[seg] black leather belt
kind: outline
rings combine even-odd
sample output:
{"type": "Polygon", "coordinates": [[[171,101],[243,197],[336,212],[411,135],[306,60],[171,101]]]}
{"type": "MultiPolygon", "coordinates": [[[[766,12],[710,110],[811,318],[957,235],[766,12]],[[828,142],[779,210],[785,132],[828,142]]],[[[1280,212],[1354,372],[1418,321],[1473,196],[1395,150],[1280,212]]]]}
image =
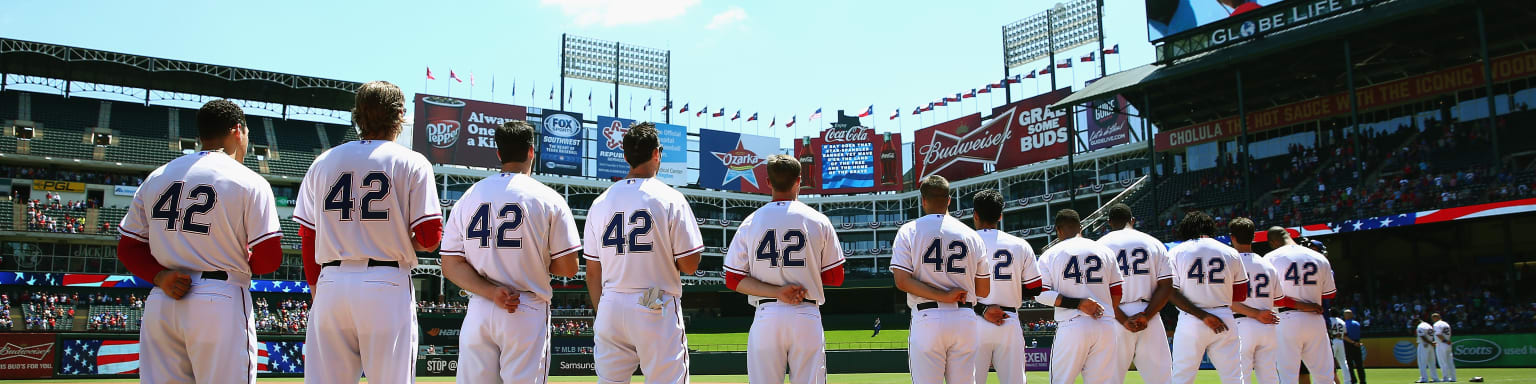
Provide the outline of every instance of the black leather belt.
{"type": "MultiPolygon", "coordinates": [[[[927,302],[916,305],[916,309],[921,310],[934,309],[939,308],[939,302],[927,302]]],[[[973,304],[968,302],[961,302],[956,304],[958,308],[972,308],[973,304]]]]}
{"type": "Polygon", "coordinates": [[[1282,313],[1293,311],[1297,310],[1293,308],[1284,307],[1277,309],[1277,312],[1282,313]]]}
{"type": "Polygon", "coordinates": [[[208,271],[206,272],[202,272],[199,276],[203,279],[228,281],[228,273],[224,271],[208,271]]]}
{"type": "MultiPolygon", "coordinates": [[[[778,302],[779,300],[772,298],[768,298],[766,299],[762,299],[758,301],[759,306],[762,304],[778,302]]],[[[810,299],[803,299],[801,303],[807,303],[814,304],[818,303],[814,300],[810,299]]]]}
{"type": "Polygon", "coordinates": [[[998,306],[998,308],[1006,312],[1018,312],[1018,308],[1014,307],[1002,306],[998,306]]]}
{"type": "MultiPolygon", "coordinates": [[[[388,261],[372,259],[369,259],[367,266],[370,267],[376,267],[381,266],[394,267],[399,268],[399,263],[395,261],[388,261]]],[[[338,260],[337,261],[333,261],[323,264],[323,267],[333,267],[342,265],[342,261],[338,260]]]]}

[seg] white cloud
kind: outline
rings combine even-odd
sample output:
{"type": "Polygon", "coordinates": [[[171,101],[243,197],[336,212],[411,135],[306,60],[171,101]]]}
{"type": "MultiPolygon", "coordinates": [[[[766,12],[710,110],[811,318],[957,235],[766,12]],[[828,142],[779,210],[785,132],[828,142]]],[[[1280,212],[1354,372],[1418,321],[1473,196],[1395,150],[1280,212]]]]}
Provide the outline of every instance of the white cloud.
{"type": "Polygon", "coordinates": [[[690,8],[699,4],[700,0],[540,0],[540,4],[557,6],[566,16],[571,17],[574,24],[579,27],[598,25],[605,27],[611,27],[632,24],[642,24],[675,18],[682,15],[690,8]]]}
{"type": "Polygon", "coordinates": [[[722,12],[715,14],[705,28],[712,30],[716,30],[734,25],[739,25],[748,18],[747,14],[741,7],[733,6],[722,12]]]}

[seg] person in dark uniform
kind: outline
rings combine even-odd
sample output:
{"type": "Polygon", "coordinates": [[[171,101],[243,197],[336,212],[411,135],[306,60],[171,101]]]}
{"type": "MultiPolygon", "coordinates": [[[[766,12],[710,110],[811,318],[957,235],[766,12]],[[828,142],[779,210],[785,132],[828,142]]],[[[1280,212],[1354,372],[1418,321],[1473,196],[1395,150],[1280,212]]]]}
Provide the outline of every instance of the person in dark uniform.
{"type": "Polygon", "coordinates": [[[1351,371],[1347,373],[1352,376],[1354,384],[1364,384],[1366,381],[1366,376],[1363,367],[1362,354],[1363,346],[1361,335],[1361,324],[1354,320],[1354,314],[1351,310],[1345,309],[1342,316],[1346,326],[1345,349],[1346,359],[1351,371]]]}

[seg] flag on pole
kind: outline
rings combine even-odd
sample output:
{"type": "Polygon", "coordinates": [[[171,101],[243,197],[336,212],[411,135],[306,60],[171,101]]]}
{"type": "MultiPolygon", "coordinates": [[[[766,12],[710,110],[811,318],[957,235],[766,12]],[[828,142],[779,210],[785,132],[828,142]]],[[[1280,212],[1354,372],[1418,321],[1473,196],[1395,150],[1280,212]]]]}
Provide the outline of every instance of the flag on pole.
{"type": "Polygon", "coordinates": [[[588,100],[589,108],[592,104],[592,92],[589,88],[589,94],[587,100],[588,100]]]}
{"type": "MultiPolygon", "coordinates": [[[[1036,78],[1036,73],[1032,71],[1027,74],[1024,78],[1028,78],[1031,79],[1036,78]]],[[[1018,76],[1019,75],[1015,75],[1014,79],[1011,80],[1012,83],[1018,83],[1021,81],[1018,76]]]]}
{"type": "Polygon", "coordinates": [[[469,81],[470,85],[473,86],[475,85],[475,78],[473,72],[470,72],[469,77],[470,80],[469,81]]]}
{"type": "Polygon", "coordinates": [[[1060,62],[1056,63],[1056,67],[1059,68],[1070,68],[1072,67],[1072,63],[1069,58],[1065,58],[1060,62]]]}
{"type": "Polygon", "coordinates": [[[685,103],[685,105],[681,107],[678,111],[680,114],[683,113],[687,112],[689,109],[689,104],[687,103],[685,103]]]}
{"type": "Polygon", "coordinates": [[[511,96],[515,98],[516,94],[516,88],[517,90],[515,78],[514,79],[514,83],[512,89],[511,96]]]}
{"type": "Polygon", "coordinates": [[[661,111],[666,112],[670,111],[671,109],[672,103],[669,99],[664,105],[661,111]]]}
{"type": "Polygon", "coordinates": [[[571,103],[573,99],[574,94],[574,90],[573,89],[569,90],[568,89],[568,94],[567,96],[566,103],[571,103]]]}
{"type": "Polygon", "coordinates": [[[974,98],[976,95],[976,90],[973,88],[970,92],[966,93],[961,97],[963,98],[974,98]]]}
{"type": "Polygon", "coordinates": [[[963,97],[960,93],[956,93],[954,97],[953,98],[947,97],[945,99],[946,102],[960,102],[963,97]]]}
{"type": "Polygon", "coordinates": [[[730,119],[732,121],[734,121],[740,118],[741,117],[741,113],[738,109],[730,119]]]}
{"type": "Polygon", "coordinates": [[[719,108],[719,110],[711,115],[713,117],[721,117],[724,115],[723,111],[723,107],[721,108],[719,108]]]}
{"type": "Polygon", "coordinates": [[[1081,57],[1079,62],[1092,62],[1095,60],[1096,52],[1089,51],[1086,55],[1081,57]]]}
{"type": "Polygon", "coordinates": [[[616,101],[614,97],[612,96],[611,95],[610,100],[609,108],[616,108],[616,104],[615,106],[616,101]]]}
{"type": "Polygon", "coordinates": [[[920,107],[914,107],[914,109],[911,114],[914,115],[918,115],[924,110],[920,107]]]}
{"type": "Polygon", "coordinates": [[[702,108],[696,112],[696,117],[702,117],[702,115],[708,111],[707,105],[706,107],[702,108]]]}
{"type": "Polygon", "coordinates": [[[1052,67],[1051,65],[1047,65],[1046,67],[1038,72],[1039,75],[1044,75],[1051,74],[1052,72],[1052,67]]]}
{"type": "Polygon", "coordinates": [[[947,98],[943,98],[939,101],[932,103],[931,104],[931,105],[936,106],[946,106],[948,98],[946,97],[947,98]]]}
{"type": "Polygon", "coordinates": [[[774,116],[771,120],[770,124],[770,128],[773,128],[775,125],[776,127],[776,116],[774,116]]]}
{"type": "Polygon", "coordinates": [[[992,88],[994,84],[989,84],[988,86],[984,87],[974,93],[980,94],[989,93],[990,93],[992,88]]]}
{"type": "Polygon", "coordinates": [[[786,123],[786,127],[793,127],[793,126],[796,122],[796,120],[797,116],[792,115],[792,116],[791,120],[786,123]]]}
{"type": "Polygon", "coordinates": [[[1117,43],[1110,48],[1104,49],[1103,52],[1104,55],[1115,54],[1119,54],[1118,45],[1117,43]]]}
{"type": "Polygon", "coordinates": [[[757,113],[754,113],[749,117],[745,120],[749,122],[758,120],[758,115],[757,113]]]}
{"type": "Polygon", "coordinates": [[[426,67],[426,78],[429,80],[435,80],[435,78],[430,69],[430,67],[426,67]]]}
{"type": "Polygon", "coordinates": [[[454,71],[450,69],[450,79],[452,79],[460,83],[464,81],[457,77],[455,72],[454,71]]]}
{"type": "Polygon", "coordinates": [[[873,105],[870,105],[864,112],[860,113],[857,117],[867,117],[873,114],[873,105]]]}
{"type": "Polygon", "coordinates": [[[818,108],[815,112],[811,114],[808,120],[814,120],[819,119],[822,115],[822,109],[818,108]]]}
{"type": "Polygon", "coordinates": [[[900,110],[899,108],[895,110],[894,110],[892,115],[887,119],[889,120],[893,120],[899,117],[900,110]]]}

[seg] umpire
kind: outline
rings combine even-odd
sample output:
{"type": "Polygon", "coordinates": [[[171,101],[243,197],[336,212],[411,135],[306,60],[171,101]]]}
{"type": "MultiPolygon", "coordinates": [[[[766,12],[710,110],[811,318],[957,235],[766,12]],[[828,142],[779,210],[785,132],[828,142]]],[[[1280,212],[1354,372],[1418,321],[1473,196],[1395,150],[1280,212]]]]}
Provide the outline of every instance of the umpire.
{"type": "Polygon", "coordinates": [[[1346,326],[1345,351],[1346,358],[1350,371],[1345,373],[1352,376],[1353,380],[1352,383],[1359,384],[1364,384],[1366,379],[1365,371],[1362,362],[1363,348],[1364,348],[1361,337],[1361,324],[1354,320],[1354,314],[1351,310],[1345,309],[1342,316],[1346,326]]]}

